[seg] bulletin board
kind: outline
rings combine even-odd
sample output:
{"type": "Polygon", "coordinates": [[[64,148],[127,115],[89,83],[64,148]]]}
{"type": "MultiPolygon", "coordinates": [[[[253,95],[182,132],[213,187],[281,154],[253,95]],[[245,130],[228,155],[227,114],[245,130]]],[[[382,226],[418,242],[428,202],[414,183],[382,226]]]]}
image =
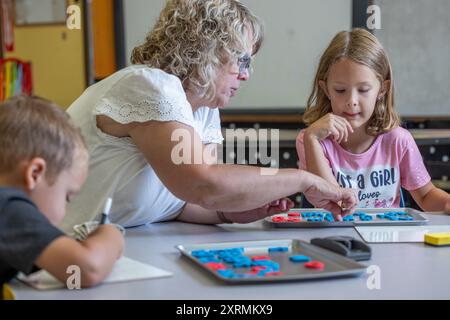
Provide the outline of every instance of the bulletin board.
{"type": "Polygon", "coordinates": [[[32,25],[47,24],[65,24],[66,20],[66,16],[67,0],[15,0],[15,24],[18,26],[32,25]]]}

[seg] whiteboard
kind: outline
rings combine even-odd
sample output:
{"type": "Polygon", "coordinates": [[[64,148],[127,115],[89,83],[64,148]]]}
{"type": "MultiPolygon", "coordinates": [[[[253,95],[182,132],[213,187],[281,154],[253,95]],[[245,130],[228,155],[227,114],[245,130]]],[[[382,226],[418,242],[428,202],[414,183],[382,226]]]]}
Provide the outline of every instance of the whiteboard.
{"type": "Polygon", "coordinates": [[[255,59],[254,72],[248,82],[242,85],[239,93],[232,101],[229,108],[292,108],[297,109],[304,106],[310,93],[320,56],[336,33],[342,30],[347,30],[351,28],[352,0],[300,0],[242,0],[264,21],[266,34],[262,49],[255,59]]]}
{"type": "MultiPolygon", "coordinates": [[[[305,105],[310,91],[320,55],[337,32],[351,28],[351,0],[254,0],[241,0],[257,15],[264,21],[266,33],[265,41],[253,64],[254,71],[249,82],[242,84],[238,94],[227,108],[291,108],[296,109],[305,105]]],[[[128,60],[134,47],[142,43],[147,33],[152,27],[165,3],[165,0],[124,0],[125,18],[126,49],[128,60]]]]}
{"type": "Polygon", "coordinates": [[[66,0],[41,0],[37,1],[29,0],[15,0],[15,21],[16,25],[41,24],[59,23],[64,24],[66,20],[66,9],[67,5],[66,0]]]}

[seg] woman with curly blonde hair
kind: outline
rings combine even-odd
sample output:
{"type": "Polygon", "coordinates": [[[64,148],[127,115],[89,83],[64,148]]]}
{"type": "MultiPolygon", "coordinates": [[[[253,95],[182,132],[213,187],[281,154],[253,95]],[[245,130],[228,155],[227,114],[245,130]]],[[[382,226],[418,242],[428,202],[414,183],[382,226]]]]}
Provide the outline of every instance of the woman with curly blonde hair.
{"type": "Polygon", "coordinates": [[[222,140],[218,107],[224,107],[237,92],[242,82],[249,79],[250,62],[258,51],[263,40],[263,28],[261,22],[247,7],[237,0],[169,0],[143,44],[134,49],[131,60],[133,64],[89,88],[68,110],[76,122],[80,123],[91,153],[90,174],[80,194],[69,205],[69,213],[62,227],[68,230],[75,224],[93,219],[99,214],[105,200],[111,196],[114,200],[110,215],[114,222],[129,226],[176,219],[189,222],[211,224],[229,222],[246,223],[287,210],[294,204],[285,196],[304,191],[310,200],[339,214],[342,210],[336,204],[344,199],[347,208],[352,208],[355,199],[354,192],[336,187],[313,175],[297,169],[278,170],[277,174],[263,175],[260,168],[246,166],[217,164],[217,146],[222,140]],[[178,153],[179,139],[188,146],[178,153]],[[197,160],[199,154],[202,161],[183,161],[192,158],[197,160]]]}

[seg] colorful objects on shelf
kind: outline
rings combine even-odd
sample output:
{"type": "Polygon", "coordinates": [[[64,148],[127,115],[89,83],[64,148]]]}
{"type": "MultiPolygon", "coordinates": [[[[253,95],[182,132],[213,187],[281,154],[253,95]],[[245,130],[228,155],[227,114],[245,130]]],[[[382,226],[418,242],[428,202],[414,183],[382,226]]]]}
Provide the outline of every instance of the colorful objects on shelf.
{"type": "Polygon", "coordinates": [[[12,58],[8,58],[6,59],[0,59],[0,102],[4,101],[13,96],[20,95],[20,94],[31,95],[33,90],[32,85],[32,78],[31,63],[22,61],[18,59],[12,58]]]}

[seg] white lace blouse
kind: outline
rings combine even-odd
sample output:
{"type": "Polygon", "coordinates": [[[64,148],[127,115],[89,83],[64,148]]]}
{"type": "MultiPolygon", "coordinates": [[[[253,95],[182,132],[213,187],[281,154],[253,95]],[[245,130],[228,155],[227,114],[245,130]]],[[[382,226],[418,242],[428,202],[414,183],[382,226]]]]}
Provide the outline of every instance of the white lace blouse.
{"type": "Polygon", "coordinates": [[[134,65],[121,70],[104,80],[90,87],[69,107],[68,112],[81,129],[86,140],[90,154],[89,175],[79,194],[69,204],[66,216],[60,227],[67,232],[71,232],[73,225],[98,218],[107,197],[113,196],[113,203],[110,213],[111,221],[128,227],[174,219],[186,203],[173,195],[163,184],[131,138],[118,138],[102,132],[96,125],[96,115],[105,115],[120,123],[155,121],[176,121],[193,127],[201,138],[204,144],[213,143],[222,143],[223,139],[221,132],[219,114],[218,110],[205,107],[200,108],[194,113],[187,99],[179,79],[158,69],[153,69],[143,65],[134,65]]]}

